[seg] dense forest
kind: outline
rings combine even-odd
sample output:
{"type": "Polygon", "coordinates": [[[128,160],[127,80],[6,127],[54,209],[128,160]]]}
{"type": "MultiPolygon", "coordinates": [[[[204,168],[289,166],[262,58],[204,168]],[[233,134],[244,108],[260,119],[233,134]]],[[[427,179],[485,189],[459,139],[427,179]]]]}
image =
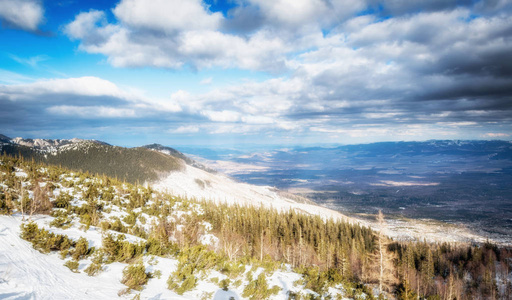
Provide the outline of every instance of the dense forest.
{"type": "MultiPolygon", "coordinates": [[[[83,241],[72,241],[61,235],[56,235],[29,222],[23,226],[22,236],[42,252],[60,251],[61,256],[71,258],[67,263],[70,269],[76,267],[75,263],[84,257],[93,257],[87,272],[94,275],[101,271],[103,265],[115,261],[129,262],[123,280],[128,289],[137,289],[144,285],[150,275],[145,273],[137,258],[146,254],[177,258],[181,262],[168,281],[168,288],[181,294],[195,287],[203,270],[215,269],[228,274],[230,279],[217,283],[227,288],[240,281],[241,265],[260,266],[269,272],[287,266],[303,276],[298,284],[314,293],[288,293],[290,299],[323,299],[329,288],[343,289],[345,297],[415,299],[510,299],[512,295],[511,275],[512,249],[487,243],[482,245],[393,241],[385,235],[385,220],[382,214],[378,216],[381,230],[375,231],[357,224],[327,219],[301,211],[279,211],[265,207],[229,205],[183,198],[156,192],[147,187],[134,185],[105,176],[96,176],[17,157],[3,155],[0,160],[0,214],[49,214],[54,217],[53,226],[61,228],[67,226],[75,220],[86,227],[94,226],[101,229],[135,235],[144,239],[144,243],[134,244],[108,234],[104,235],[102,249],[92,249],[83,241]],[[71,194],[61,193],[56,197],[52,192],[57,186],[76,189],[86,203],[74,206],[71,194]],[[206,231],[218,238],[218,243],[205,245],[200,241],[206,231]],[[120,207],[125,214],[124,218],[107,218],[108,213],[120,207]],[[26,179],[15,175],[21,170],[26,174],[26,179]],[[177,210],[187,213],[174,214],[177,210]]],[[[265,274],[254,277],[248,272],[249,283],[244,289],[244,297],[252,299],[265,299],[276,293],[276,288],[266,285],[265,274]]]]}

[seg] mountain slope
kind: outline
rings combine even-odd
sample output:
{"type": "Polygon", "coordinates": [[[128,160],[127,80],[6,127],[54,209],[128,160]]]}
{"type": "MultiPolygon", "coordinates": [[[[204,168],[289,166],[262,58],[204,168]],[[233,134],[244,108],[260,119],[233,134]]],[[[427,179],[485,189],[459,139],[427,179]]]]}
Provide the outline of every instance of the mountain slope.
{"type": "MultiPolygon", "coordinates": [[[[0,299],[114,299],[119,297],[127,299],[139,295],[141,299],[240,299],[260,299],[258,292],[272,288],[271,299],[286,299],[289,292],[307,294],[314,293],[301,282],[302,275],[291,270],[291,266],[267,259],[260,261],[244,258],[246,251],[224,253],[232,246],[249,249],[249,243],[239,239],[228,244],[226,238],[235,236],[234,232],[229,233],[227,224],[215,224],[212,220],[227,216],[218,211],[224,209],[205,202],[192,202],[172,195],[157,193],[148,188],[119,182],[114,179],[67,171],[57,167],[24,162],[5,156],[0,156],[0,299]],[[145,283],[133,287],[124,280],[130,267],[141,265],[150,275],[145,283]],[[28,207],[41,208],[39,200],[44,199],[53,206],[43,214],[36,209],[34,214],[22,210],[22,198],[28,198],[28,207]],[[263,281],[268,288],[260,286],[251,289],[252,278],[263,281]],[[193,281],[193,285],[187,285],[176,277],[185,276],[193,281]],[[85,244],[79,252],[80,240],[85,244]],[[90,272],[91,267],[96,267],[97,272],[90,272]]],[[[330,297],[342,296],[344,291],[338,279],[329,290],[325,289],[323,293],[330,297]]],[[[371,232],[356,226],[349,227],[359,231],[364,230],[370,238],[371,232]]],[[[255,210],[271,215],[271,210],[255,210]]],[[[303,217],[312,222],[313,217],[303,217]]]]}
{"type": "Polygon", "coordinates": [[[53,140],[31,139],[14,138],[0,144],[0,153],[5,153],[11,155],[20,155],[26,159],[58,165],[71,169],[96,174],[103,174],[133,183],[138,182],[142,183],[156,180],[161,176],[169,172],[183,169],[184,164],[181,158],[171,155],[166,155],[156,151],[152,151],[143,147],[129,148],[114,146],[99,141],[74,139],[68,140],[53,140]]]}

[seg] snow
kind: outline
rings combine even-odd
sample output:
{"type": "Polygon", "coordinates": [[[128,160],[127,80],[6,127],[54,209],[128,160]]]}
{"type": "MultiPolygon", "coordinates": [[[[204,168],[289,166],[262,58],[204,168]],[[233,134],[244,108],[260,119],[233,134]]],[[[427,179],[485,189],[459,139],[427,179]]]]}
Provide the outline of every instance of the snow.
{"type": "MultiPolygon", "coordinates": [[[[75,273],[64,266],[65,261],[60,259],[57,253],[47,255],[34,250],[29,242],[23,240],[19,237],[20,233],[21,218],[14,216],[0,216],[0,299],[18,300],[23,299],[119,299],[118,292],[127,288],[121,282],[123,269],[128,265],[119,262],[104,265],[104,271],[92,278],[83,272],[75,273]]],[[[207,291],[217,295],[221,289],[211,283],[201,280],[196,289],[181,296],[169,290],[166,282],[172,271],[176,270],[178,260],[160,257],[156,258],[146,256],[144,262],[147,272],[153,272],[157,270],[161,272],[160,278],[156,277],[150,279],[142,291],[134,291],[120,298],[130,299],[136,294],[140,294],[142,299],[198,299],[201,293],[207,291]]],[[[81,260],[79,271],[83,271],[88,264],[88,260],[81,260]]],[[[94,235],[94,230],[80,233],[90,239],[90,234],[94,235]]],[[[235,293],[230,292],[237,299],[241,298],[235,293]]],[[[65,234],[70,234],[74,230],[68,230],[65,234]]]]}
{"type": "Polygon", "coordinates": [[[45,255],[33,249],[31,244],[21,239],[19,229],[21,222],[19,218],[8,216],[0,216],[0,299],[106,299],[116,297],[118,291],[124,287],[116,276],[110,272],[104,272],[101,277],[90,277],[84,274],[77,274],[70,271],[56,255],[45,255]]]}
{"type": "Polygon", "coordinates": [[[27,173],[22,171],[16,171],[15,174],[15,176],[19,177],[23,177],[24,178],[28,177],[27,173]]]}
{"type": "Polygon", "coordinates": [[[224,202],[230,204],[263,206],[276,209],[280,211],[287,211],[292,209],[306,213],[319,215],[325,218],[330,218],[342,220],[350,220],[346,216],[336,211],[325,208],[317,205],[304,203],[299,203],[289,198],[283,196],[277,189],[266,186],[259,186],[238,182],[222,174],[213,174],[186,164],[185,170],[171,173],[166,177],[157,182],[153,183],[152,187],[156,190],[182,196],[183,197],[199,199],[211,200],[218,203],[224,202]],[[204,185],[198,184],[198,180],[204,182],[204,185]]]}
{"type": "MultiPolygon", "coordinates": [[[[242,285],[227,291],[222,290],[218,285],[213,283],[214,278],[221,280],[227,277],[217,271],[206,271],[206,275],[196,274],[200,279],[196,288],[180,296],[167,288],[167,280],[176,269],[179,262],[173,258],[165,258],[148,255],[144,256],[143,262],[146,267],[146,272],[160,272],[161,276],[153,276],[141,291],[133,291],[120,297],[118,293],[127,287],[121,283],[123,269],[128,265],[117,262],[104,265],[101,273],[92,277],[83,272],[91,262],[90,259],[81,260],[76,274],[63,265],[67,260],[61,260],[58,253],[43,254],[33,249],[31,243],[20,239],[21,215],[12,216],[0,215],[0,299],[120,299],[130,299],[139,294],[142,299],[199,299],[206,295],[210,295],[210,299],[240,299],[247,281],[242,279],[242,285]]],[[[46,226],[52,217],[37,215],[32,218],[39,226],[43,226],[53,232],[66,235],[75,240],[83,236],[88,240],[91,246],[99,247],[101,245],[100,234],[96,228],[92,227],[86,231],[78,230],[75,226],[65,230],[46,226]]],[[[286,299],[288,290],[298,291],[302,288],[293,284],[302,277],[295,273],[288,269],[274,272],[268,279],[269,286],[277,285],[283,289],[278,294],[270,299],[286,299]]],[[[132,241],[138,237],[126,235],[128,241],[132,241]]],[[[253,275],[255,276],[264,269],[259,268],[253,275]]],[[[246,274],[252,266],[246,266],[246,274]]],[[[246,278],[244,273],[241,278],[246,278]]]]}

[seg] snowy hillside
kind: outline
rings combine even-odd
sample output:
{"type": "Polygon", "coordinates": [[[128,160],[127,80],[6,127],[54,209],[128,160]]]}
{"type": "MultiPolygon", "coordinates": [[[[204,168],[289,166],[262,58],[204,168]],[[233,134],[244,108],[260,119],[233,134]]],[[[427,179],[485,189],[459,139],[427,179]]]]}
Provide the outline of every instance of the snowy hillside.
{"type": "MultiPolygon", "coordinates": [[[[167,194],[158,193],[146,188],[133,186],[102,177],[68,172],[52,167],[40,167],[33,164],[22,164],[4,156],[0,162],[0,212],[7,215],[0,215],[0,299],[113,299],[117,298],[158,299],[259,299],[258,293],[265,291],[271,299],[286,299],[290,293],[315,294],[312,290],[307,289],[301,275],[293,271],[290,265],[270,261],[260,262],[253,260],[234,261],[216,253],[221,253],[228,247],[222,237],[217,237],[211,224],[204,219],[204,207],[196,203],[167,194]],[[144,283],[131,283],[128,271],[140,266],[144,269],[144,283]],[[187,274],[184,281],[178,280],[183,274],[187,274]]],[[[340,283],[324,291],[326,296],[341,297],[345,290],[340,283]]]]}
{"type": "MultiPolygon", "coordinates": [[[[156,190],[199,200],[210,200],[220,203],[262,206],[276,209],[280,211],[294,210],[303,213],[320,216],[326,219],[330,218],[377,228],[376,222],[366,219],[349,217],[333,209],[318,205],[304,198],[288,193],[282,192],[275,188],[267,186],[260,186],[239,182],[221,173],[212,173],[187,165],[184,170],[173,172],[151,185],[156,190]]],[[[421,220],[403,219],[401,220],[388,220],[388,227],[387,234],[394,239],[403,240],[411,240],[439,242],[484,242],[488,239],[479,235],[460,225],[437,222],[427,219],[421,220]]]]}
{"type": "Polygon", "coordinates": [[[274,188],[266,186],[259,186],[237,182],[225,175],[219,173],[215,174],[187,165],[183,171],[172,172],[167,176],[151,185],[154,189],[185,197],[201,200],[210,200],[221,203],[263,206],[277,209],[281,211],[285,211],[292,209],[321,216],[325,218],[331,218],[343,220],[350,219],[338,212],[314,204],[306,199],[301,199],[290,194],[286,194],[274,188]]]}
{"type": "MultiPolygon", "coordinates": [[[[56,252],[48,255],[35,250],[30,243],[20,238],[21,217],[17,216],[12,217],[0,216],[0,299],[89,299],[93,300],[102,299],[114,299],[119,297],[119,292],[127,288],[121,282],[123,275],[123,270],[128,264],[117,262],[106,265],[101,273],[95,276],[89,276],[83,271],[92,263],[90,259],[81,260],[77,271],[73,272],[63,265],[63,261],[56,252]]],[[[136,295],[140,295],[141,299],[207,299],[222,300],[231,298],[241,299],[242,288],[225,291],[213,282],[215,278],[223,279],[227,276],[214,270],[203,279],[193,291],[180,295],[167,289],[167,279],[178,266],[179,260],[153,256],[146,256],[143,260],[147,272],[154,273],[160,271],[161,275],[150,279],[144,289],[140,292],[134,291],[121,297],[129,300],[136,295]]],[[[98,229],[93,227],[86,231],[80,230],[76,227],[65,230],[56,230],[48,225],[52,218],[38,216],[34,218],[38,224],[47,228],[54,232],[64,233],[77,240],[80,236],[86,238],[91,246],[101,247],[101,234],[98,229]]],[[[268,279],[269,285],[277,285],[284,289],[275,298],[282,299],[286,298],[287,287],[292,287],[294,282],[300,279],[300,275],[292,272],[284,270],[273,273],[268,279]]]]}
{"type": "MultiPolygon", "coordinates": [[[[413,292],[421,283],[430,280],[432,284],[422,291],[423,298],[445,294],[455,285],[457,298],[468,293],[484,299],[493,290],[505,299],[509,294],[511,250],[486,243],[481,245],[404,242],[394,243],[386,237],[383,222],[380,233],[354,222],[347,222],[342,214],[280,192],[272,188],[255,186],[237,182],[223,175],[210,173],[187,164],[182,171],[172,172],[153,186],[132,185],[106,176],[97,176],[2,155],[0,159],[0,299],[217,299],[374,299],[373,295],[384,295],[386,299],[413,292]],[[386,290],[378,291],[378,256],[393,260],[393,264],[386,266],[397,280],[386,290]],[[417,283],[410,289],[398,274],[410,274],[406,282],[417,283]],[[496,280],[479,283],[483,275],[496,280]],[[380,242],[396,246],[379,248],[380,242]]],[[[403,233],[427,237],[431,226],[413,228],[387,222],[403,233]]],[[[444,236],[452,242],[458,234],[456,228],[444,229],[444,236]]]]}

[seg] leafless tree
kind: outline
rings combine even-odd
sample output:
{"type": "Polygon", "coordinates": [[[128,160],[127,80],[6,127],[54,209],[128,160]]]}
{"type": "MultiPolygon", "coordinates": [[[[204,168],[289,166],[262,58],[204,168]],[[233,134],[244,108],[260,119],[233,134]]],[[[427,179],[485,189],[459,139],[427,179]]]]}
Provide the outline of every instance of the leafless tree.
{"type": "Polygon", "coordinates": [[[394,255],[389,251],[388,252],[388,248],[390,241],[386,234],[387,228],[383,213],[379,210],[377,217],[378,229],[377,243],[377,248],[376,259],[378,267],[378,272],[379,294],[381,294],[385,291],[388,292],[391,290],[391,286],[395,284],[397,280],[395,274],[395,268],[393,262],[394,255]]]}

